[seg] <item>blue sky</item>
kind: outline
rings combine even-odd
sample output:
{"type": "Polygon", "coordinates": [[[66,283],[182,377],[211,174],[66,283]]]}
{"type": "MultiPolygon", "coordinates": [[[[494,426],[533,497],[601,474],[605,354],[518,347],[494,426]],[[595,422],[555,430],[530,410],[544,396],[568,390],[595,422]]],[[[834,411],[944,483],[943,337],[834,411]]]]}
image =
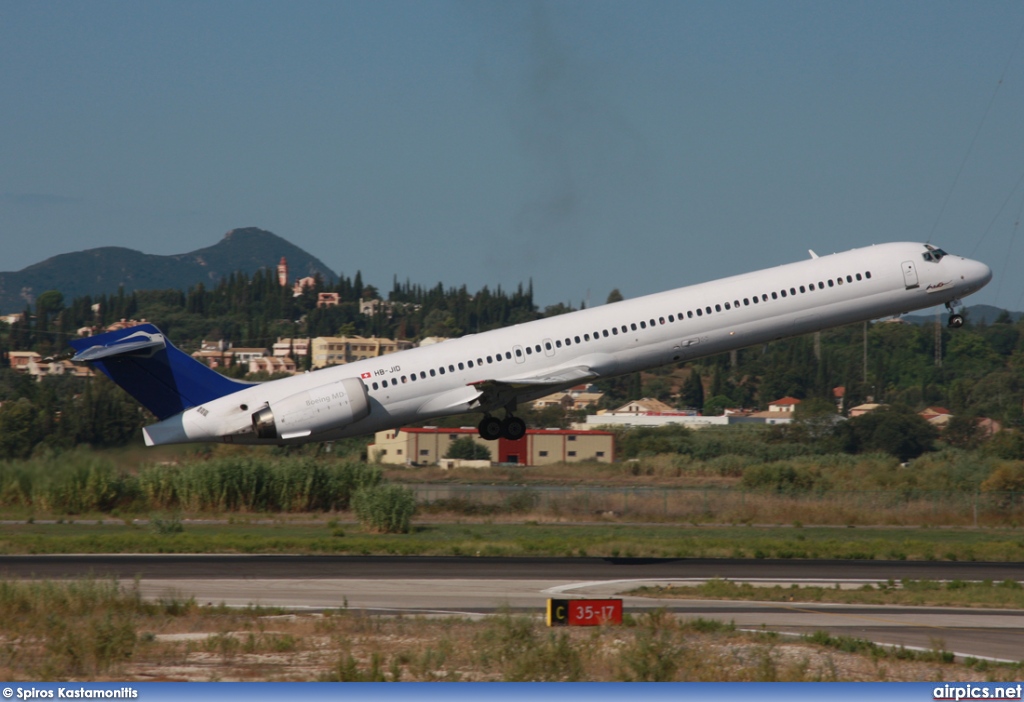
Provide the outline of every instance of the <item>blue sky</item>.
{"type": "Polygon", "coordinates": [[[293,241],[345,275],[361,269],[365,280],[387,290],[394,276],[427,285],[513,286],[532,277],[538,302],[602,303],[615,286],[629,297],[803,258],[810,247],[820,254],[891,240],[926,240],[991,263],[997,279],[971,301],[1024,309],[1024,243],[1015,240],[1024,200],[1024,3],[1013,2],[764,2],[756,1],[506,2],[381,0],[377,2],[118,2],[10,2],[0,4],[0,179],[0,270],[17,270],[58,253],[102,246],[122,246],[168,255],[214,244],[232,227],[259,226],[293,241]]]}

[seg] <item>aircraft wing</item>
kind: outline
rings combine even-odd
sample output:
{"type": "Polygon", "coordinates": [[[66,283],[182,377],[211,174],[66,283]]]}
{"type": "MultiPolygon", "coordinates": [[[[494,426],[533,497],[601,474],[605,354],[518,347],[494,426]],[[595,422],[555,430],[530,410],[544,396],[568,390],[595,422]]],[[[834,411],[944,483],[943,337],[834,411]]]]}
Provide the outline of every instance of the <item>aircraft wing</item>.
{"type": "Polygon", "coordinates": [[[481,408],[487,410],[503,407],[516,400],[520,395],[550,386],[552,391],[598,377],[598,373],[588,366],[574,366],[541,375],[521,377],[504,380],[490,380],[478,381],[470,384],[481,392],[475,403],[481,408]]]}

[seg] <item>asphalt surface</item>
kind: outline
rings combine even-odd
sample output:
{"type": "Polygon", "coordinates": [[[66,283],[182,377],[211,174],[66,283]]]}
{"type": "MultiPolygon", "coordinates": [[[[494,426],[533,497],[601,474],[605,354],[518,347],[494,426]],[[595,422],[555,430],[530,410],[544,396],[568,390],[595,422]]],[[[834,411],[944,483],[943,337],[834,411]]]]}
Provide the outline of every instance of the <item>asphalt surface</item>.
{"type": "Polygon", "coordinates": [[[320,578],[519,579],[607,579],[709,578],[823,580],[900,580],[905,578],[932,580],[1024,580],[1024,563],[820,560],[601,558],[500,558],[376,556],[202,555],[155,554],[135,555],[8,555],[0,556],[0,578],[65,578],[82,576],[201,579],[212,578],[253,578],[296,579],[320,578]]]}

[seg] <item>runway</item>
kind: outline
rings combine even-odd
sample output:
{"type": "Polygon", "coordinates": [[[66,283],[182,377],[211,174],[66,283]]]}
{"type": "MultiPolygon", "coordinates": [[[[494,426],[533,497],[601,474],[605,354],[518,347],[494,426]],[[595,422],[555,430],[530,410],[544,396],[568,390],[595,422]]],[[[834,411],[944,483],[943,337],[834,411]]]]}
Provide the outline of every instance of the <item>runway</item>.
{"type": "MultiPolygon", "coordinates": [[[[671,585],[717,578],[764,584],[859,584],[908,578],[934,580],[1024,580],[1024,564],[967,562],[552,558],[506,558],[205,555],[44,555],[40,556],[0,556],[0,578],[28,578],[113,577],[125,580],[138,579],[144,597],[193,596],[201,603],[237,605],[262,604],[312,611],[344,607],[378,613],[399,614],[482,616],[504,609],[540,615],[548,598],[613,596],[643,585],[671,585]]],[[[946,650],[964,656],[1017,661],[1024,650],[1024,612],[1014,610],[658,599],[623,596],[626,611],[636,613],[661,607],[683,616],[722,620],[740,627],[798,634],[821,630],[883,643],[946,650]]]]}

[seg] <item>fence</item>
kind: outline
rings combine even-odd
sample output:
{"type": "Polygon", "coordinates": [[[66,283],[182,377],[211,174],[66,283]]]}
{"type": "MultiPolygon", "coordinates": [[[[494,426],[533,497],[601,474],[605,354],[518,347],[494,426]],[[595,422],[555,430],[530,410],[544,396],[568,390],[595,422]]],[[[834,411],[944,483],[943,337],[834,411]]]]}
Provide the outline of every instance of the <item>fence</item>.
{"type": "Polygon", "coordinates": [[[908,525],[1015,526],[1024,523],[1024,493],[975,493],[928,491],[831,491],[823,493],[775,493],[738,489],[696,489],[643,487],[627,488],[579,486],[453,485],[410,484],[423,511],[488,515],[507,514],[532,514],[581,520],[618,519],[691,523],[790,523],[838,525],[908,525]]]}

